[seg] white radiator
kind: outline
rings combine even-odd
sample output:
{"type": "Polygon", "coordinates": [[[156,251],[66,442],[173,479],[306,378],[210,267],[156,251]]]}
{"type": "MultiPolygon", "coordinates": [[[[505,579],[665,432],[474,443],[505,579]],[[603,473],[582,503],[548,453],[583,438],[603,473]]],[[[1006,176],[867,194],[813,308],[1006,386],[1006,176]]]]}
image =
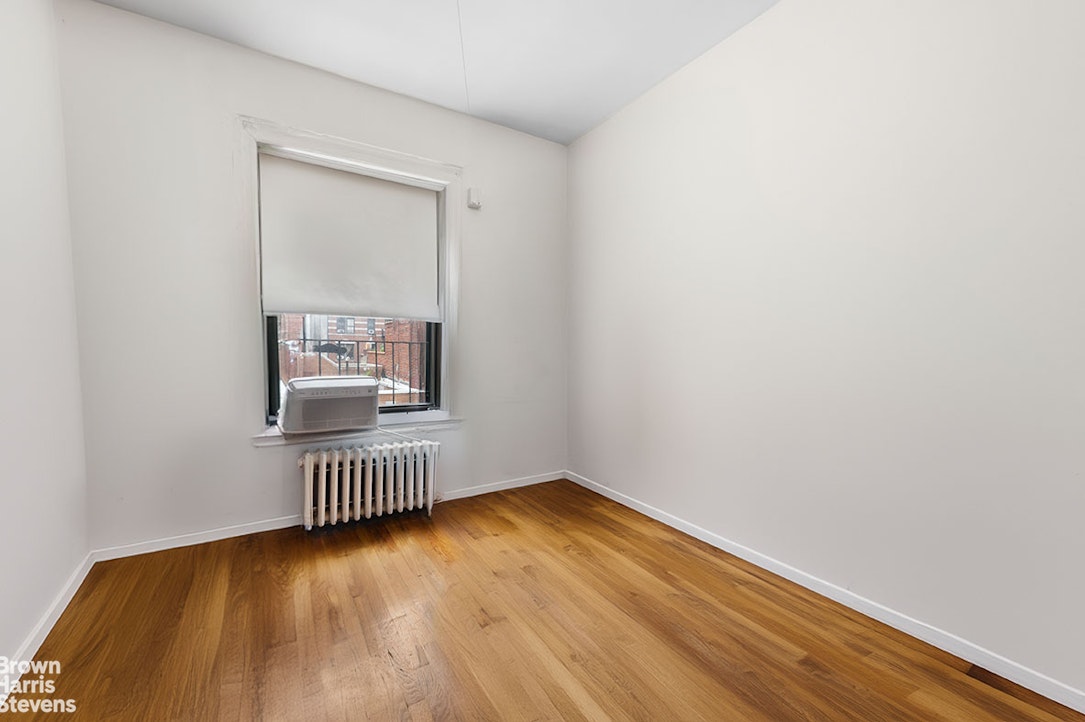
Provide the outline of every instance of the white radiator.
{"type": "Polygon", "coordinates": [[[405,441],[351,448],[308,452],[298,461],[303,473],[304,494],[303,519],[305,528],[362,519],[410,510],[424,509],[430,514],[434,500],[439,443],[430,441],[405,441]]]}

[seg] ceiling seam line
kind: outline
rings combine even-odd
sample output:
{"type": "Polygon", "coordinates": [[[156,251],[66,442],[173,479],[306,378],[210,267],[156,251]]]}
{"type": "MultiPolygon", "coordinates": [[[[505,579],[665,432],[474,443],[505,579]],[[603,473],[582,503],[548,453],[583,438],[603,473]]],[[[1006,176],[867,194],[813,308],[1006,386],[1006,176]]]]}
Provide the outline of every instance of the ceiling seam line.
{"type": "Polygon", "coordinates": [[[461,63],[465,95],[466,113],[470,114],[471,110],[469,87],[467,73],[465,50],[463,35],[462,12],[460,4],[460,0],[456,0],[457,10],[457,19],[458,25],[461,56],[461,63]]]}

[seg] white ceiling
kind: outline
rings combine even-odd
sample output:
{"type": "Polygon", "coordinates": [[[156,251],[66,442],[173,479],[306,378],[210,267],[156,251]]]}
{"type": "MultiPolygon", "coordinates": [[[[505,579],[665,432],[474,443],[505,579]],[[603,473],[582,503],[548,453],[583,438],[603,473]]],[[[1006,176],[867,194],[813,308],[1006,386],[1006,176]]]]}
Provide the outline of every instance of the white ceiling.
{"type": "Polygon", "coordinates": [[[758,16],[777,0],[364,0],[99,0],[118,7],[429,102],[562,143],[571,142],[642,93],[758,16]]]}

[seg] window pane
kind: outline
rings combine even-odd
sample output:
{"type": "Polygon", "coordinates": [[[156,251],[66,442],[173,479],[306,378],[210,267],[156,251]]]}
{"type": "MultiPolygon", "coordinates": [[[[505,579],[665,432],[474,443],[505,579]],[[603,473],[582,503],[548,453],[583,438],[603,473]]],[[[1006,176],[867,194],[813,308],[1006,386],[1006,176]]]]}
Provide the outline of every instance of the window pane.
{"type": "Polygon", "coordinates": [[[279,314],[278,319],[278,350],[280,393],[289,379],[308,376],[368,376],[378,379],[380,405],[386,407],[435,403],[431,391],[429,361],[433,356],[428,341],[428,322],[418,320],[362,317],[341,317],[311,314],[279,314]]]}

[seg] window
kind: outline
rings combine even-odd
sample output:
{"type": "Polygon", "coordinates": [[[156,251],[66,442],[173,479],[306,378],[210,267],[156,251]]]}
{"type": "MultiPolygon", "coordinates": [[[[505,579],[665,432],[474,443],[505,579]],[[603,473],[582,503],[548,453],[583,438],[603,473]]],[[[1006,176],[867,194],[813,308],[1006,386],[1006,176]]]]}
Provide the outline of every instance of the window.
{"type": "Polygon", "coordinates": [[[303,317],[303,335],[308,338],[319,342],[327,339],[328,323],[328,317],[325,315],[307,315],[303,317]]]}
{"type": "Polygon", "coordinates": [[[404,411],[434,408],[439,400],[439,324],[408,319],[379,319],[355,317],[338,317],[350,321],[341,327],[365,329],[369,321],[382,328],[379,342],[365,331],[339,334],[333,339],[308,335],[311,329],[323,326],[317,319],[324,318],[323,328],[327,328],[327,318],[313,314],[280,314],[268,317],[268,361],[273,373],[269,375],[269,409],[277,409],[288,381],[294,378],[316,376],[368,376],[378,380],[379,405],[383,411],[404,411]]]}
{"type": "Polygon", "coordinates": [[[460,168],[346,141],[287,129],[244,117],[241,122],[254,141],[254,160],[258,171],[255,189],[259,213],[259,258],[261,302],[264,318],[267,421],[274,423],[285,382],[301,376],[362,375],[378,378],[381,413],[398,413],[403,421],[448,418],[444,356],[455,327],[455,253],[461,191],[460,168]]]}

